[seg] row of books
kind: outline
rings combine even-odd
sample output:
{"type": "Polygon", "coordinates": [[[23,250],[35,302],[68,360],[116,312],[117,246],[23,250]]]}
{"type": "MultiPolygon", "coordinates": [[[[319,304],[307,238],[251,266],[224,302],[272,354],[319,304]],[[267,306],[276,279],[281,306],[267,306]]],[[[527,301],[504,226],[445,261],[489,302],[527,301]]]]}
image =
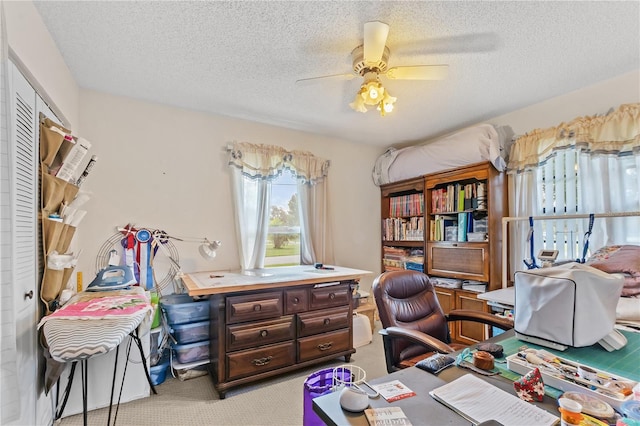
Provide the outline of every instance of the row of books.
{"type": "Polygon", "coordinates": [[[459,183],[446,185],[445,187],[435,189],[431,192],[432,212],[435,213],[460,212],[475,209],[483,210],[487,208],[486,187],[486,181],[464,184],[459,183]]]}
{"type": "Polygon", "coordinates": [[[385,268],[385,271],[410,269],[424,272],[424,253],[422,249],[416,248],[411,249],[406,248],[383,246],[383,264],[385,268]]]}
{"type": "Polygon", "coordinates": [[[429,233],[429,241],[455,241],[459,242],[472,241],[485,241],[488,239],[487,226],[488,225],[486,217],[479,219],[474,219],[472,212],[463,212],[453,215],[437,215],[430,220],[429,233]]]}
{"type": "Polygon", "coordinates": [[[424,238],[424,217],[420,216],[406,218],[391,218],[383,219],[382,224],[382,235],[383,241],[422,241],[424,238]]]}
{"type": "Polygon", "coordinates": [[[389,217],[401,217],[418,216],[423,215],[424,209],[424,193],[416,193],[414,194],[404,195],[391,197],[390,200],[389,217]]]}

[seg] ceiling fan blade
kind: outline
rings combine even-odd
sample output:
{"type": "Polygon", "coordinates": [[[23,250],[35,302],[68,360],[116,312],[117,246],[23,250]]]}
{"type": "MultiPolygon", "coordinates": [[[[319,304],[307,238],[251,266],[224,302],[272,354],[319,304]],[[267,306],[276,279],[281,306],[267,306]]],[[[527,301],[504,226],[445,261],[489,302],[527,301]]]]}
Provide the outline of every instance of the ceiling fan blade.
{"type": "Polygon", "coordinates": [[[343,81],[350,80],[358,76],[354,75],[356,74],[351,73],[347,74],[338,74],[321,76],[315,77],[307,78],[296,80],[296,85],[305,85],[316,82],[328,80],[343,81]]]}
{"type": "Polygon", "coordinates": [[[441,80],[446,78],[448,73],[448,65],[419,65],[417,66],[402,66],[390,68],[385,74],[386,78],[393,79],[420,80],[441,80]]]}
{"type": "Polygon", "coordinates": [[[389,31],[389,27],[387,24],[377,21],[364,23],[364,33],[363,54],[365,63],[378,63],[382,57],[389,31]]]}

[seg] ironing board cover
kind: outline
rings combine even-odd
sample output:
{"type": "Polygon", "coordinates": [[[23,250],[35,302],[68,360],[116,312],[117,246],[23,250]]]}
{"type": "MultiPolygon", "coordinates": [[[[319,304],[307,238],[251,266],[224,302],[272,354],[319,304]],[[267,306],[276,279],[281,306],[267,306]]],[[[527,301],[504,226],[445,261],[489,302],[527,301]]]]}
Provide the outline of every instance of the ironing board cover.
{"type": "Polygon", "coordinates": [[[43,318],[38,326],[41,330],[44,341],[52,359],[59,362],[71,362],[89,358],[93,356],[106,353],[114,349],[123,341],[126,336],[139,326],[152,307],[145,291],[139,287],[132,287],[131,289],[106,292],[80,293],[75,296],[62,308],[50,315],[43,318]]]}

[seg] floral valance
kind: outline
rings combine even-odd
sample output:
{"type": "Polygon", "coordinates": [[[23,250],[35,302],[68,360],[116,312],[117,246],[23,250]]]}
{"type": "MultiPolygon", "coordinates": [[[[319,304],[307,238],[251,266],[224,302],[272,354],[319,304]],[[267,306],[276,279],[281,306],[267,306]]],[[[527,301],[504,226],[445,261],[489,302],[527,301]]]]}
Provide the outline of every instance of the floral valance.
{"type": "Polygon", "coordinates": [[[518,138],[513,145],[510,154],[508,168],[510,173],[517,173],[542,164],[554,155],[556,151],[564,149],[575,149],[582,153],[591,154],[626,155],[640,155],[640,103],[622,105],[612,112],[603,116],[587,116],[577,118],[570,122],[546,129],[537,129],[518,138]]]}
{"type": "Polygon", "coordinates": [[[298,178],[311,183],[318,181],[327,176],[330,161],[316,157],[310,152],[294,150],[290,151],[278,146],[255,144],[244,142],[234,142],[229,148],[229,165],[241,169],[243,174],[251,178],[264,179],[276,178],[285,168],[291,170],[298,178]]]}

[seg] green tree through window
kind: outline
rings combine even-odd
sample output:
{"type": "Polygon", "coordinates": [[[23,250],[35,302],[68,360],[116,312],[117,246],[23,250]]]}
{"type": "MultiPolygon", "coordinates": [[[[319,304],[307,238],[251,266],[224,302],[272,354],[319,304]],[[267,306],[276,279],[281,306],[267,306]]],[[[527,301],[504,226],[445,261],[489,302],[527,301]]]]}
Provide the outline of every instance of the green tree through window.
{"type": "Polygon", "coordinates": [[[272,182],[271,206],[267,249],[265,257],[265,265],[272,266],[295,265],[299,264],[300,248],[300,232],[297,193],[295,178],[288,170],[272,182]]]}

